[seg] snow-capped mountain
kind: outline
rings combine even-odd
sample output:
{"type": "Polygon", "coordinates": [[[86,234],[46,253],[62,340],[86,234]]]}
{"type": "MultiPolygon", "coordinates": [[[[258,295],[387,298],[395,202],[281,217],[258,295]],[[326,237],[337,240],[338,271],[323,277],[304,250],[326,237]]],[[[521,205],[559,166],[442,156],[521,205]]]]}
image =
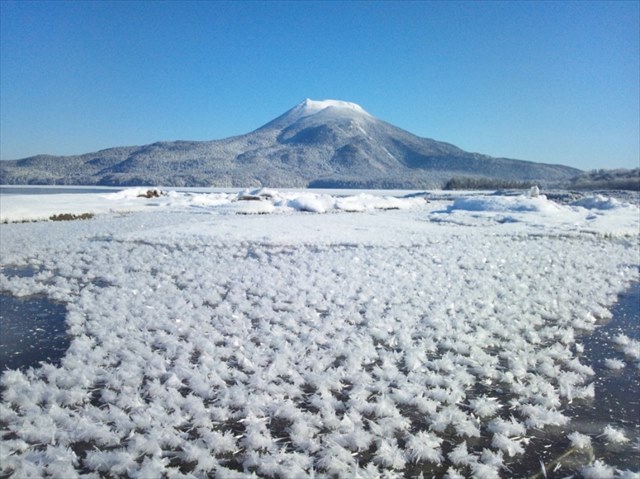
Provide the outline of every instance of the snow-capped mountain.
{"type": "Polygon", "coordinates": [[[581,173],[574,168],[493,157],[464,151],[450,144],[419,137],[374,117],[357,104],[334,100],[315,101],[308,99],[251,133],[221,140],[159,142],[144,146],[118,147],[76,156],[57,156],[40,155],[20,160],[0,162],[0,184],[156,185],[179,186],[363,187],[372,188],[439,188],[452,178],[479,177],[521,181],[533,181],[545,184],[565,181],[581,173]]]}

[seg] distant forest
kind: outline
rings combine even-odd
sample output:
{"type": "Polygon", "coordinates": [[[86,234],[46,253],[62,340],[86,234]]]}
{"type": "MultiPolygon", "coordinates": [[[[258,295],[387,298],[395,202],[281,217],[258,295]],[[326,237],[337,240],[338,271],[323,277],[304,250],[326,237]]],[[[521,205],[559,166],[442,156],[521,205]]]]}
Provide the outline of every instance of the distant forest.
{"type": "Polygon", "coordinates": [[[568,186],[573,189],[586,190],[599,190],[603,189],[616,190],[627,190],[640,191],[640,168],[634,169],[614,169],[610,170],[600,169],[586,172],[574,178],[570,181],[568,186]]]}
{"type": "Polygon", "coordinates": [[[509,189],[524,189],[529,188],[535,184],[535,182],[521,181],[496,178],[482,177],[474,177],[466,176],[464,177],[455,177],[446,182],[443,188],[445,190],[486,190],[509,189]]]}
{"type": "MultiPolygon", "coordinates": [[[[610,170],[600,169],[585,172],[575,177],[562,186],[567,189],[584,190],[625,190],[640,191],[640,168],[635,169],[614,169],[610,170]]],[[[534,185],[536,181],[521,181],[486,177],[470,176],[452,177],[446,182],[443,189],[448,190],[486,190],[509,189],[527,189],[534,185]]]]}

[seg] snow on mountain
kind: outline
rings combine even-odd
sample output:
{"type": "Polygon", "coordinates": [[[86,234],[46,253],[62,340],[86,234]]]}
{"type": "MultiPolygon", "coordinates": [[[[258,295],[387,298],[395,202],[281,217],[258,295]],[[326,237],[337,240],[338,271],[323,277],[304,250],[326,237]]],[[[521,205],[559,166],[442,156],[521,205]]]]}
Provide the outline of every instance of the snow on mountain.
{"type": "Polygon", "coordinates": [[[353,113],[366,116],[372,116],[360,106],[354,103],[337,100],[322,100],[318,101],[309,99],[306,100],[292,109],[291,113],[301,114],[299,116],[308,116],[317,113],[331,107],[333,114],[338,114],[353,113]]]}
{"type": "Polygon", "coordinates": [[[493,157],[464,151],[450,144],[416,136],[372,116],[357,104],[336,100],[317,101],[308,99],[251,133],[221,140],[200,142],[190,141],[158,142],[150,145],[114,148],[76,156],[59,157],[43,155],[0,163],[0,184],[164,185],[170,186],[305,187],[418,188],[439,188],[455,177],[484,177],[526,181],[543,184],[566,181],[578,174],[579,170],[563,166],[543,164],[493,157]]]}
{"type": "Polygon", "coordinates": [[[375,118],[367,112],[360,106],[354,103],[337,100],[315,100],[307,99],[277,118],[261,127],[256,131],[281,130],[291,126],[304,119],[317,115],[320,115],[312,120],[315,123],[327,123],[348,120],[375,120],[375,118]]]}

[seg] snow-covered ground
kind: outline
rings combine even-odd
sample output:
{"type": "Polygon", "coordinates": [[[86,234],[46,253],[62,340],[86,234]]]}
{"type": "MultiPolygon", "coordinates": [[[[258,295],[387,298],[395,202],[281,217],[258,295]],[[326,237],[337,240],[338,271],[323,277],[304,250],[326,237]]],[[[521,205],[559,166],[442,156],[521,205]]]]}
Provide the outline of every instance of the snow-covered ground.
{"type": "MultiPolygon", "coordinates": [[[[71,346],[58,367],[47,363],[35,369],[5,371],[2,376],[0,474],[18,477],[128,476],[133,477],[383,477],[515,477],[542,471],[517,469],[528,457],[536,464],[543,448],[535,432],[556,428],[567,447],[556,455],[590,452],[570,470],[559,461],[553,466],[586,477],[639,477],[625,465],[640,446],[638,421],[607,425],[597,434],[573,426],[567,405],[594,400],[593,374],[580,342],[605,319],[618,295],[639,278],[639,208],[602,196],[561,205],[541,195],[391,195],[382,192],[357,195],[265,190],[207,194],[164,192],[157,198],[138,197],[148,189],[119,192],[76,195],[7,195],[0,198],[1,221],[45,219],[57,213],[96,214],[88,221],[0,224],[1,290],[16,296],[42,294],[66,304],[71,346]],[[613,446],[606,458],[592,454],[596,443],[613,446]]],[[[617,335],[608,366],[610,373],[640,369],[640,341],[617,335]]]]}

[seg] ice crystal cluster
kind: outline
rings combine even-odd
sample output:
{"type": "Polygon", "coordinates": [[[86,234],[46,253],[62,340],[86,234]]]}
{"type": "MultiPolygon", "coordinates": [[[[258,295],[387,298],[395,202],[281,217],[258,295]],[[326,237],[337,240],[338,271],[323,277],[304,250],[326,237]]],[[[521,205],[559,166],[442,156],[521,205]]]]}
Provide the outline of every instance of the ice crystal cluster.
{"type": "MultiPolygon", "coordinates": [[[[2,373],[0,474],[18,477],[130,476],[134,477],[396,477],[426,475],[491,478],[510,477],[508,465],[534,451],[530,433],[551,426],[571,427],[565,404],[593,397],[593,372],[579,352],[580,338],[605,318],[617,295],[638,277],[638,208],[626,204],[604,210],[557,204],[543,197],[480,198],[429,201],[407,197],[384,201],[378,196],[287,195],[262,191],[244,203],[221,197],[173,194],[156,200],[140,199],[149,207],[136,213],[105,213],[83,222],[1,225],[2,264],[33,269],[33,276],[0,274],[0,289],[22,297],[41,292],[68,305],[67,326],[73,342],[60,364],[2,373]],[[263,214],[248,216],[244,204],[263,214]]],[[[614,468],[599,460],[583,468],[583,477],[613,477],[614,468]]],[[[570,439],[576,448],[590,448],[590,437],[574,434],[570,439]]],[[[628,439],[623,431],[607,429],[607,441],[628,439]]],[[[615,359],[636,368],[637,356],[622,355],[615,359]]],[[[619,337],[616,341],[629,347],[633,339],[619,337]]],[[[101,198],[113,206],[118,198],[101,198]]]]}

